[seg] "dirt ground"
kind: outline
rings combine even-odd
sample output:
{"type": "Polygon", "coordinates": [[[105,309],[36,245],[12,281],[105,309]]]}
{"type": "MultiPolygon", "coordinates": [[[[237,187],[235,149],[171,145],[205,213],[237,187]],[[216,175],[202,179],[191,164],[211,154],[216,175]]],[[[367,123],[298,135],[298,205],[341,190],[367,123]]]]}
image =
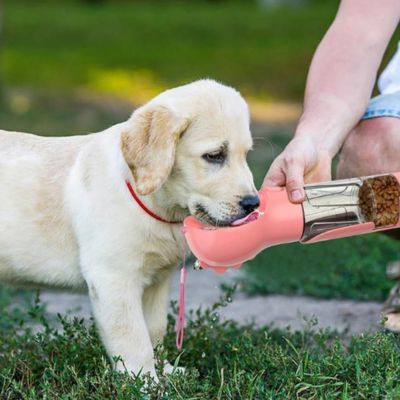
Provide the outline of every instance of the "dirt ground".
{"type": "MultiPolygon", "coordinates": [[[[220,310],[220,318],[225,319],[232,319],[242,323],[253,321],[258,325],[270,324],[278,328],[285,328],[289,326],[296,331],[311,327],[309,321],[316,318],[319,324],[312,329],[329,327],[340,332],[347,330],[351,333],[371,332],[379,329],[380,313],[381,304],[373,302],[361,302],[346,300],[324,300],[300,296],[290,296],[276,295],[248,297],[241,292],[235,294],[232,302],[220,310]]],[[[240,272],[232,270],[221,276],[209,270],[195,271],[189,266],[186,289],[186,310],[212,305],[218,299],[221,292],[219,287],[223,283],[231,284],[240,272]]],[[[91,314],[89,300],[86,295],[47,291],[43,291],[41,297],[42,301],[47,304],[47,309],[50,314],[63,313],[89,318],[91,314]]],[[[173,278],[170,300],[178,300],[179,270],[173,278]]]]}

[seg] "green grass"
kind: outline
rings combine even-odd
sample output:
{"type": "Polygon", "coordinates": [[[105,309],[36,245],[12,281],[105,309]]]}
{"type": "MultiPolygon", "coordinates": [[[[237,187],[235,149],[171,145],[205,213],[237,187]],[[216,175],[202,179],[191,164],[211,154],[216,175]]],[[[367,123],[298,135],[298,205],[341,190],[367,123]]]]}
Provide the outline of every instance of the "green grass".
{"type": "Polygon", "coordinates": [[[233,321],[220,322],[217,310],[226,302],[223,297],[220,302],[210,309],[195,312],[188,323],[183,351],[179,352],[174,346],[173,317],[169,317],[168,332],[163,349],[159,348],[155,355],[160,366],[165,359],[186,368],[186,375],[161,376],[160,384],[153,385],[143,376],[133,378],[112,370],[93,324],[78,320],[69,320],[60,316],[58,322],[62,329],[56,329],[46,316],[40,303],[33,303],[27,311],[20,311],[17,318],[12,308],[3,306],[0,310],[1,320],[9,319],[12,323],[3,328],[0,340],[0,398],[5,400],[36,399],[139,399],[296,399],[394,399],[400,397],[400,364],[399,337],[391,334],[381,333],[370,335],[355,336],[348,342],[344,342],[332,332],[326,331],[313,332],[311,328],[303,332],[280,331],[266,327],[257,329],[251,326],[240,327],[233,321]],[[34,323],[36,333],[31,329],[34,323]]]}
{"type": "Polygon", "coordinates": [[[191,2],[188,6],[181,2],[109,2],[97,7],[84,6],[80,3],[71,1],[45,2],[14,1],[6,2],[5,10],[3,59],[6,83],[12,86],[27,86],[37,88],[59,88],[68,90],[80,88],[114,93],[138,101],[148,98],[164,87],[169,87],[203,77],[212,77],[236,86],[248,94],[268,99],[301,99],[306,73],[313,51],[333,17],[337,6],[336,1],[314,2],[307,6],[265,9],[260,8],[255,2],[191,2]]]}

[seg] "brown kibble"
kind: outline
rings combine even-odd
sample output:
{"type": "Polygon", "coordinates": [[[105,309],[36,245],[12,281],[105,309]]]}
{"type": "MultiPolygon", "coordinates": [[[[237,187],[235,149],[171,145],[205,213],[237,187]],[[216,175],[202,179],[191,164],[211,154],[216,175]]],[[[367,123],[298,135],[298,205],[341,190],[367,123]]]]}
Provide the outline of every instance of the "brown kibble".
{"type": "Polygon", "coordinates": [[[398,222],[400,209],[400,204],[399,200],[400,196],[400,184],[394,176],[390,175],[384,175],[365,179],[359,191],[359,204],[362,214],[366,221],[374,223],[376,227],[381,227],[394,225],[398,222]]]}

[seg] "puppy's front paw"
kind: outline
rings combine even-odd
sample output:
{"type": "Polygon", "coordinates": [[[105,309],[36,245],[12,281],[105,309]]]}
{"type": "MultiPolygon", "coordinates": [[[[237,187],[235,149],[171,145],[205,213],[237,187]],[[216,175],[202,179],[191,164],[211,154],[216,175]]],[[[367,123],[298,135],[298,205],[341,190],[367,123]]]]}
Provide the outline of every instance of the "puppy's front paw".
{"type": "Polygon", "coordinates": [[[177,373],[184,374],[185,372],[185,368],[183,367],[178,367],[180,366],[175,367],[172,365],[167,361],[164,362],[163,374],[166,375],[177,373]]]}

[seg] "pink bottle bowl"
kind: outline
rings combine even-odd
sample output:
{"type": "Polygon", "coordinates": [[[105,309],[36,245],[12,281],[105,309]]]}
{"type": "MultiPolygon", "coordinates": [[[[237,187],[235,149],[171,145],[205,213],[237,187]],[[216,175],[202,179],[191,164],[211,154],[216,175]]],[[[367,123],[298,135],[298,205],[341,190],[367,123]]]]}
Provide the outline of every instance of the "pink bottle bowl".
{"type": "Polygon", "coordinates": [[[184,230],[186,239],[192,251],[199,261],[202,268],[212,268],[217,272],[223,273],[228,267],[239,268],[244,261],[252,259],[263,249],[274,244],[298,241],[301,237],[303,230],[303,214],[301,205],[295,205],[289,202],[285,188],[264,188],[259,192],[260,202],[259,210],[260,214],[259,218],[246,224],[232,227],[214,228],[203,224],[191,215],[184,220],[184,230]]]}

